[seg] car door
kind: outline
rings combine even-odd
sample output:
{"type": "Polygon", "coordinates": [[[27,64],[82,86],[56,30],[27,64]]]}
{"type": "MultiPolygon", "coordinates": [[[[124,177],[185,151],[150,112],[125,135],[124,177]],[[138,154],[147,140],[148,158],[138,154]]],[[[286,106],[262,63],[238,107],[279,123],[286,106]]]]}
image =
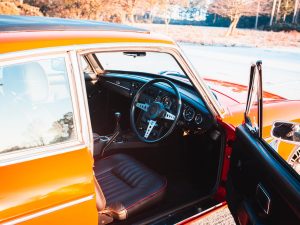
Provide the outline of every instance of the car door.
{"type": "Polygon", "coordinates": [[[88,128],[84,122],[86,114],[85,109],[80,100],[80,89],[75,87],[80,85],[72,70],[69,54],[65,52],[30,55],[24,54],[6,58],[2,55],[0,59],[0,162],[0,224],[97,224],[97,214],[93,174],[93,159],[89,150],[87,136],[88,128]]]}
{"type": "Polygon", "coordinates": [[[236,128],[236,135],[235,140],[232,144],[232,151],[230,167],[226,186],[227,190],[227,201],[230,209],[235,218],[236,222],[243,225],[250,224],[300,224],[300,182],[299,175],[281,158],[277,152],[262,139],[263,115],[262,82],[262,66],[259,61],[256,65],[252,65],[251,70],[245,120],[244,124],[236,128]],[[257,122],[258,126],[254,126],[255,122],[250,120],[249,113],[255,99],[257,95],[257,122]]]}

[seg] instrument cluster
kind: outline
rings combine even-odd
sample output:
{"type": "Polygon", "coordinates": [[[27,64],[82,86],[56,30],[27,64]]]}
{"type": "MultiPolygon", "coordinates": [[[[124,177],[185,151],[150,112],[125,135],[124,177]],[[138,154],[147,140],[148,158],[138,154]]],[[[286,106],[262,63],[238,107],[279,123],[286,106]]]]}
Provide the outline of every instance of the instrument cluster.
{"type": "Polygon", "coordinates": [[[193,122],[197,125],[200,125],[202,123],[203,119],[203,118],[200,112],[197,111],[192,107],[188,105],[184,104],[183,107],[183,114],[182,112],[183,117],[186,122],[193,122]]]}

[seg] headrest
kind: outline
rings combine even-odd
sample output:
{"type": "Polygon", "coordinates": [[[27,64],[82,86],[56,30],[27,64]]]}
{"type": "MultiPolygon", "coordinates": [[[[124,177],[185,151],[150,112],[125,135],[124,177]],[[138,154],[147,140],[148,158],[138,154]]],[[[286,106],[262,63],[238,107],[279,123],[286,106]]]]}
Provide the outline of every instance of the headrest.
{"type": "Polygon", "coordinates": [[[31,62],[25,63],[15,65],[7,66],[3,68],[3,91],[6,96],[13,97],[17,99],[24,100],[29,100],[33,102],[38,102],[47,100],[49,91],[49,86],[47,76],[45,72],[39,63],[35,62],[31,62]]]}

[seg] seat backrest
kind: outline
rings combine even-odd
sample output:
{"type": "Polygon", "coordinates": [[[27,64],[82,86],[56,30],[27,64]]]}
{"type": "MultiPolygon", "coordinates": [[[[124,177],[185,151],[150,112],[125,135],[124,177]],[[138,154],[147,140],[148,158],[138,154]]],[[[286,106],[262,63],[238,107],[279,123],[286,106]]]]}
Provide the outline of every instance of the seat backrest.
{"type": "Polygon", "coordinates": [[[96,197],[96,201],[98,212],[100,212],[105,209],[106,205],[106,200],[101,188],[95,176],[94,177],[95,189],[96,197]]]}
{"type": "Polygon", "coordinates": [[[16,98],[24,100],[28,100],[32,102],[39,102],[47,100],[49,92],[49,86],[47,76],[45,72],[39,63],[35,62],[25,63],[9,66],[3,67],[3,91],[5,96],[11,98],[16,98]]]}

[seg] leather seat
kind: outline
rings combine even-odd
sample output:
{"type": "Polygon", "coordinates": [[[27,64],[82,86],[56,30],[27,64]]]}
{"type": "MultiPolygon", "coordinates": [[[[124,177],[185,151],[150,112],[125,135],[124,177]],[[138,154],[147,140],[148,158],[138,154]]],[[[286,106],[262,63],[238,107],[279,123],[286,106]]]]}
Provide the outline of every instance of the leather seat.
{"type": "Polygon", "coordinates": [[[95,174],[96,178],[99,183],[105,197],[106,203],[106,208],[111,213],[114,218],[121,220],[128,218],[130,215],[138,213],[154,204],[159,202],[162,198],[165,192],[167,184],[166,180],[134,159],[124,154],[116,154],[100,160],[95,163],[95,174]]]}

